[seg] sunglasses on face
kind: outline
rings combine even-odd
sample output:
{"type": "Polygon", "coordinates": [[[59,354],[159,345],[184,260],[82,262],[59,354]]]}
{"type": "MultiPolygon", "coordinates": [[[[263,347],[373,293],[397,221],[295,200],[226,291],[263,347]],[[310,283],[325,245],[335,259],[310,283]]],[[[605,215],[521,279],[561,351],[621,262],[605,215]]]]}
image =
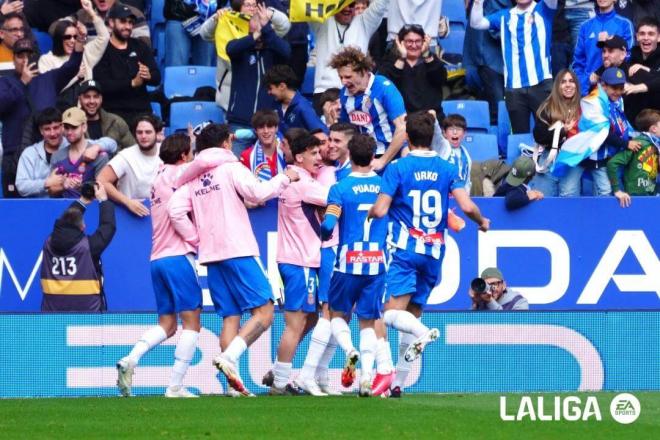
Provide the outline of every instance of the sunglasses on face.
{"type": "Polygon", "coordinates": [[[66,41],[67,40],[72,40],[76,39],[77,35],[67,34],[66,34],[62,36],[62,39],[66,41]]]}

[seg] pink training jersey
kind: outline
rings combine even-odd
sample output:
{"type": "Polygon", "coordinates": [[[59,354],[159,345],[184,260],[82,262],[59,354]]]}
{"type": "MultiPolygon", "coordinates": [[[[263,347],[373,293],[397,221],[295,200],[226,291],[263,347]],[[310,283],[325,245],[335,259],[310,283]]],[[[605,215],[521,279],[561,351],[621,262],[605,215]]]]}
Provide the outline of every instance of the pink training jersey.
{"type": "Polygon", "coordinates": [[[192,163],[206,159],[209,155],[220,154],[221,164],[201,174],[178,189],[172,197],[168,205],[168,210],[173,226],[182,237],[191,244],[199,247],[199,260],[201,264],[246,256],[259,256],[259,250],[243,200],[256,204],[262,203],[277,196],[289,186],[289,178],[284,174],[279,174],[269,181],[261,182],[241,163],[230,150],[216,148],[211,148],[202,151],[192,163]],[[195,220],[195,225],[188,216],[189,211],[193,213],[195,220]]]}
{"type": "MultiPolygon", "coordinates": [[[[317,174],[316,179],[318,182],[329,189],[333,185],[336,183],[336,167],[332,166],[324,165],[317,174]]],[[[322,248],[334,247],[338,245],[339,241],[338,222],[335,226],[332,236],[329,240],[322,242],[322,248]]]]}
{"type": "Polygon", "coordinates": [[[300,176],[300,180],[292,184],[280,195],[278,209],[278,230],[277,263],[286,263],[306,267],[319,267],[321,242],[320,237],[320,224],[317,210],[326,206],[329,189],[318,182],[304,169],[296,166],[292,166],[300,176]]]}

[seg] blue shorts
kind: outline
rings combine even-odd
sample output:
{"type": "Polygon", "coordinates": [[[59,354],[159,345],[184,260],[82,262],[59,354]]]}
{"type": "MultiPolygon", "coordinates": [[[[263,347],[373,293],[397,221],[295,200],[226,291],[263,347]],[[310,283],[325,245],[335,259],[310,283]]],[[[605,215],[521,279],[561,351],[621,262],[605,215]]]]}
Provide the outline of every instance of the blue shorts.
{"type": "Polygon", "coordinates": [[[392,296],[396,297],[411,294],[411,302],[417,304],[423,308],[426,304],[432,289],[437,283],[445,251],[444,245],[441,251],[440,258],[436,259],[429,255],[424,255],[400,249],[393,249],[391,253],[391,259],[386,279],[386,285],[387,297],[392,296]]]}
{"type": "Polygon", "coordinates": [[[318,281],[318,299],[321,304],[329,302],[328,294],[335,265],[337,246],[332,246],[334,247],[321,248],[321,265],[319,269],[318,281]]]}
{"type": "Polygon", "coordinates": [[[207,264],[207,281],[213,303],[218,314],[223,317],[241,315],[245,312],[261,306],[273,300],[273,293],[265,272],[258,257],[250,256],[233,258],[218,262],[207,264]]]}
{"type": "Polygon", "coordinates": [[[198,280],[193,261],[184,255],[178,256],[165,257],[151,261],[151,277],[156,300],[158,315],[165,315],[188,311],[192,311],[202,307],[202,292],[198,280]]]}
{"type": "Polygon", "coordinates": [[[289,311],[301,311],[311,313],[317,311],[317,284],[318,268],[311,268],[283,263],[279,263],[278,267],[284,286],[284,310],[289,311]]]}
{"type": "Polygon", "coordinates": [[[348,315],[352,313],[354,304],[356,305],[355,312],[359,319],[380,319],[382,314],[386,275],[383,273],[376,275],[356,275],[339,272],[335,272],[332,277],[330,289],[330,295],[329,304],[332,311],[342,312],[348,315]]]}

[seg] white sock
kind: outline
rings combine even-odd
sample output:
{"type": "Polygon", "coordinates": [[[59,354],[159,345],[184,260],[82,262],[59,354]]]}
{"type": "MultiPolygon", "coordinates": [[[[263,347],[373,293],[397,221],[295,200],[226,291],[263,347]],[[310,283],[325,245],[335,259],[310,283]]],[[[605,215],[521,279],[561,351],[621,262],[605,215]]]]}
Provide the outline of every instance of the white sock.
{"type": "Polygon", "coordinates": [[[384,320],[385,324],[402,332],[414,334],[415,338],[419,338],[428,332],[429,330],[422,322],[409,312],[404,310],[387,310],[384,315],[384,320]]]}
{"type": "Polygon", "coordinates": [[[332,329],[332,333],[336,340],[338,344],[344,351],[347,354],[355,349],[351,339],[351,334],[350,329],[346,321],[343,318],[337,317],[332,319],[331,323],[332,329]]]}
{"type": "Polygon", "coordinates": [[[278,388],[284,388],[288,384],[291,371],[292,367],[292,363],[288,363],[282,362],[276,360],[276,361],[273,367],[274,381],[274,386],[278,388]]]}
{"type": "Polygon", "coordinates": [[[365,328],[360,331],[360,353],[361,371],[362,377],[368,376],[372,377],[373,368],[375,357],[377,342],[377,337],[373,328],[365,328]]]}
{"type": "Polygon", "coordinates": [[[170,380],[170,387],[181,386],[185,375],[191,361],[195,353],[199,332],[191,330],[184,329],[181,334],[174,355],[175,359],[170,380]]]}
{"type": "Polygon", "coordinates": [[[227,359],[229,359],[233,364],[238,364],[238,360],[247,348],[247,344],[243,338],[237,335],[232,340],[229,345],[224,351],[223,353],[227,359]]]}
{"type": "Polygon", "coordinates": [[[391,355],[391,348],[389,342],[383,338],[379,338],[377,342],[376,359],[377,374],[387,374],[391,373],[394,369],[393,363],[391,355]]]}
{"type": "Polygon", "coordinates": [[[413,334],[399,332],[399,354],[396,369],[396,374],[393,382],[392,387],[398,386],[402,388],[411,368],[411,363],[405,360],[405,353],[409,345],[417,339],[413,334]]]}
{"type": "Polygon", "coordinates": [[[337,342],[333,334],[331,336],[320,360],[316,370],[316,378],[318,383],[328,385],[329,380],[328,377],[328,373],[329,365],[333,358],[335,354],[337,347],[337,342]]]}
{"type": "Polygon", "coordinates": [[[310,343],[306,357],[299,377],[304,380],[315,380],[315,376],[318,365],[324,353],[332,333],[331,324],[327,319],[319,318],[314,330],[312,331],[310,343]]]}
{"type": "Polygon", "coordinates": [[[167,335],[165,331],[161,326],[157,325],[148,329],[145,333],[142,334],[140,339],[135,345],[127,357],[129,361],[136,365],[138,364],[142,356],[154,347],[167,339],[167,335]]]}

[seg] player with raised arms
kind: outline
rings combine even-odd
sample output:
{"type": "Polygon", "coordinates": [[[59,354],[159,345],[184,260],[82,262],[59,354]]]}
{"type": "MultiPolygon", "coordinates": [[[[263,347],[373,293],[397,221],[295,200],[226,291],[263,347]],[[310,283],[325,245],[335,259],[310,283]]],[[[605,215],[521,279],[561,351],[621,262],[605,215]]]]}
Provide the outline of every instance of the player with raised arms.
{"type": "Polygon", "coordinates": [[[479,209],[470,198],[459,177],[457,168],[441,158],[430,148],[434,132],[434,117],[427,112],[417,112],[407,116],[406,129],[411,154],[391,163],[385,170],[380,193],[376,202],[369,212],[369,218],[380,218],[389,213],[390,223],[389,243],[391,247],[391,258],[386,279],[388,301],[385,305],[384,322],[388,326],[400,331],[399,359],[397,363],[396,375],[389,394],[393,397],[399,397],[411,364],[422,352],[426,345],[439,337],[438,329],[429,329],[419,319],[432,289],[437,281],[445,251],[444,236],[447,225],[448,198],[450,191],[463,212],[485,232],[489,229],[490,220],[482,216],[479,209]]]}

